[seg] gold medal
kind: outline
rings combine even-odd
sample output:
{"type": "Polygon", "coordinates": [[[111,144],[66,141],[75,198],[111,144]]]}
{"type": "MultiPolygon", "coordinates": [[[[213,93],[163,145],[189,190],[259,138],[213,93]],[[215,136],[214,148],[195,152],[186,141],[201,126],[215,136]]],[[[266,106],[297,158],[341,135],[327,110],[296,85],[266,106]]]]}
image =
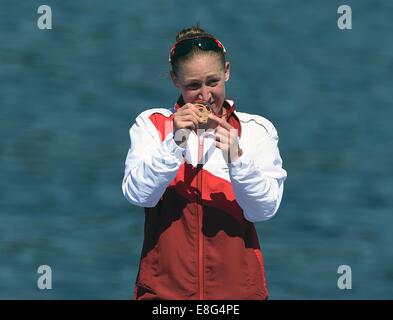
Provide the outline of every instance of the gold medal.
{"type": "Polygon", "coordinates": [[[199,111],[203,114],[202,115],[200,123],[203,124],[207,124],[208,120],[208,115],[212,113],[212,110],[209,103],[205,102],[202,102],[199,101],[194,103],[194,105],[198,107],[199,111]]]}

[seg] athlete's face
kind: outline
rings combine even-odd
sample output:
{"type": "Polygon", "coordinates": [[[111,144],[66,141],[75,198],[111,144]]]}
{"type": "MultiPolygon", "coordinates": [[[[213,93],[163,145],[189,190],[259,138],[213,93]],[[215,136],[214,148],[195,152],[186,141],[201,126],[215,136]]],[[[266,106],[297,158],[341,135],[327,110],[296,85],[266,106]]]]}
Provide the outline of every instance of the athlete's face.
{"type": "Polygon", "coordinates": [[[198,100],[202,100],[210,103],[214,112],[219,113],[225,100],[225,81],[229,80],[230,71],[229,62],[226,62],[224,69],[219,57],[215,54],[209,54],[203,53],[194,56],[190,59],[181,64],[177,74],[176,75],[171,71],[171,75],[174,85],[180,89],[183,99],[185,103],[192,103],[198,100]]]}

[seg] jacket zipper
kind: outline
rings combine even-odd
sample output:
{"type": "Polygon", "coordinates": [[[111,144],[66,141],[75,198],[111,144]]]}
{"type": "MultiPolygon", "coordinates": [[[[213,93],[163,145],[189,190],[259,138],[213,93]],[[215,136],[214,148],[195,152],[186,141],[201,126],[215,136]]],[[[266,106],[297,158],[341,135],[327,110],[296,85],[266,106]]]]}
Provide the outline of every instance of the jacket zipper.
{"type": "Polygon", "coordinates": [[[200,300],[204,300],[204,245],[202,227],[203,229],[203,222],[202,199],[202,178],[203,156],[203,150],[204,138],[202,135],[198,137],[199,141],[198,147],[197,182],[197,219],[198,241],[198,276],[199,298],[200,300]]]}

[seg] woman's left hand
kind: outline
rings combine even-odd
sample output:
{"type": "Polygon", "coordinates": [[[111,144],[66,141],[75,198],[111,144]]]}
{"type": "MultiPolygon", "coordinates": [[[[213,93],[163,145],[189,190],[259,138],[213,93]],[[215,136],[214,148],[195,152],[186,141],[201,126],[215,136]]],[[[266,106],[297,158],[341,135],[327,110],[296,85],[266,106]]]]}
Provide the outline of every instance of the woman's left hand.
{"type": "Polygon", "coordinates": [[[216,127],[214,132],[216,141],[216,146],[222,151],[225,161],[229,163],[237,160],[242,155],[242,151],[239,147],[239,143],[238,130],[234,128],[224,119],[220,118],[213,114],[209,114],[209,118],[217,123],[217,127],[216,127]]]}

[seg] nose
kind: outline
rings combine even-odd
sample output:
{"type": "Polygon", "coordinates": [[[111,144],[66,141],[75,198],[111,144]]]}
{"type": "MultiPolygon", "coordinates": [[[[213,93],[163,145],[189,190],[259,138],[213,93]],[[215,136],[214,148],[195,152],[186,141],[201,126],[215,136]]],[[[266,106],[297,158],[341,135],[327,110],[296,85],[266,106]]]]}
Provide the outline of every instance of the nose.
{"type": "Polygon", "coordinates": [[[199,96],[198,98],[203,100],[204,101],[210,101],[210,92],[208,87],[204,85],[200,88],[199,96]]]}

